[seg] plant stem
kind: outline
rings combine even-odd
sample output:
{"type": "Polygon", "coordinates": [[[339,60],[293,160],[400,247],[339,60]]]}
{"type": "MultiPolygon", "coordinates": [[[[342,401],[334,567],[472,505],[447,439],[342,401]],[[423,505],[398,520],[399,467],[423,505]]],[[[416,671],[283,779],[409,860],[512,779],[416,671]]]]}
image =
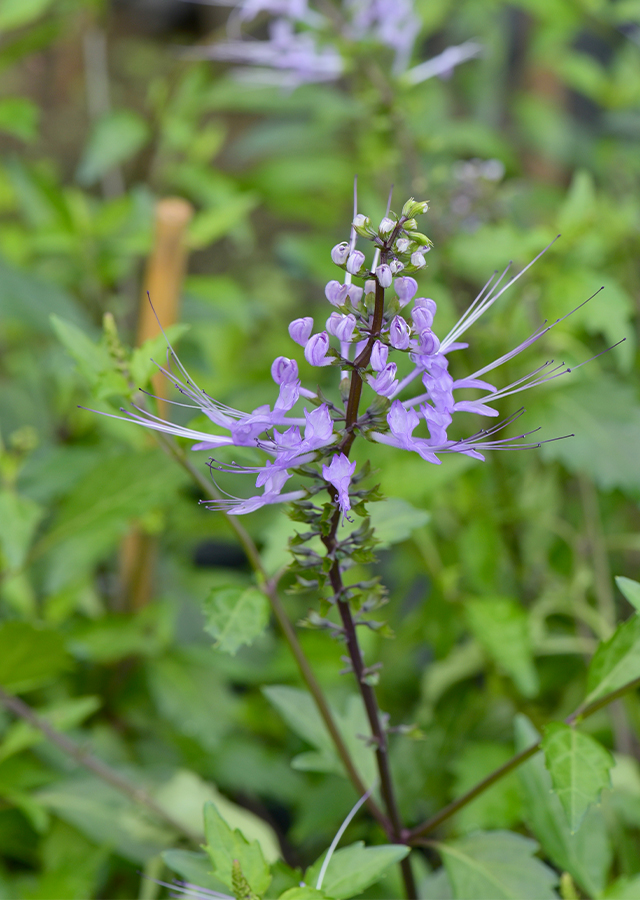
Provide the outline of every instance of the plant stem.
{"type": "MultiPolygon", "coordinates": [[[[338,728],[328,703],[292,626],[278,593],[276,581],[268,576],[263,566],[259,552],[251,537],[235,517],[225,513],[225,518],[241,544],[258,579],[258,586],[267,598],[275,617],[295,660],[301,675],[311,694],[322,719],[329,733],[348,776],[358,795],[363,796],[368,789],[362,781],[350,753],[338,728]]],[[[214,485],[188,460],[184,450],[168,437],[157,434],[160,444],[188,473],[203,491],[213,499],[221,499],[214,485]]],[[[367,808],[385,831],[389,831],[389,821],[372,796],[367,798],[367,808]]]]}
{"type": "MultiPolygon", "coordinates": [[[[387,830],[388,839],[397,843],[403,842],[403,827],[395,794],[389,761],[387,733],[381,717],[374,689],[368,682],[355,624],[349,603],[342,599],[344,588],[340,564],[335,554],[337,543],[337,533],[341,518],[335,491],[330,491],[336,507],[332,520],[329,534],[322,539],[327,549],[327,554],[333,561],[329,576],[344,630],[344,635],[353,671],[363,702],[371,730],[380,782],[380,788],[389,820],[387,830]]],[[[338,449],[348,456],[356,435],[355,430],[363,384],[360,371],[368,366],[375,342],[381,334],[384,308],[384,290],[376,279],[375,304],[369,337],[365,347],[354,363],[349,394],[346,405],[346,433],[338,449]]],[[[405,858],[400,864],[407,897],[411,900],[417,897],[416,887],[409,859],[405,858]]],[[[386,262],[386,255],[383,250],[381,262],[386,262]]]]}
{"type": "MultiPolygon", "coordinates": [[[[541,749],[541,741],[517,754],[459,798],[453,801],[425,822],[403,834],[404,840],[412,845],[421,843],[420,838],[432,831],[503,777],[525,762],[541,749]]],[[[580,706],[569,716],[564,721],[567,726],[574,726],[635,688],[640,686],[640,677],[591,703],[580,706]]]]}
{"type": "Polygon", "coordinates": [[[141,804],[196,846],[202,843],[204,835],[193,831],[164,810],[145,790],[134,784],[58,730],[19,698],[7,693],[0,687],[0,700],[8,709],[41,732],[54,744],[78,763],[136,803],[141,804]]]}

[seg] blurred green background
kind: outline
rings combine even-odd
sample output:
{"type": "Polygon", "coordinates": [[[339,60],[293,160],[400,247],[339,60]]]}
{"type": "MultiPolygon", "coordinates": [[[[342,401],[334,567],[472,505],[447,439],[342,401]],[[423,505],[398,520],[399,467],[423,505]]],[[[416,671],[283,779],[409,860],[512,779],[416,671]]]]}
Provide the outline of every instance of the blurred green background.
{"type": "MultiPolygon", "coordinates": [[[[115,411],[129,400],[113,323],[125,347],[135,344],[158,199],[178,195],[195,208],[186,236],[188,263],[174,335],[181,360],[212,396],[242,410],[272,401],[271,360],[297,351],[285,328],[295,316],[327,317],[324,283],[336,275],[328,251],[349,233],[353,176],[359,175],[360,211],[380,218],[392,183],[397,207],[409,196],[431,201],[421,225],[434,242],[419,292],[438,301],[437,331],[444,335],[495,268],[522,267],[559,232],[563,237],[470,333],[471,346],[454,375],[478,368],[526,338],[543,321],[563,317],[604,284],[602,293],[499,372],[504,385],[553,357],[575,366],[624,338],[625,342],[572,374],[524,396],[524,426],[544,439],[575,432],[575,437],[528,452],[495,454],[485,463],[446,456],[440,468],[386,447],[365,444],[385,496],[400,501],[375,565],[392,594],[385,612],[396,638],[364,635],[367,658],[383,660],[379,700],[394,724],[416,723],[425,739],[397,738],[392,753],[404,818],[415,824],[466,789],[513,753],[513,715],[523,711],[536,725],[568,715],[583,699],[587,659],[631,608],[615,588],[614,575],[640,578],[640,414],[637,377],[640,225],[640,4],[631,0],[416,0],[421,29],[414,51],[415,64],[470,39],[484,49],[446,77],[412,85],[389,75],[389,61],[366,46],[343,49],[349,64],[339,81],[287,89],[237,80],[224,64],[195,59],[192,50],[224,38],[228,9],[167,0],[103,3],[78,0],[0,0],[0,680],[74,740],[164,802],[196,833],[203,801],[220,789],[260,837],[293,865],[308,864],[324,849],[356,798],[339,775],[291,768],[290,759],[310,747],[261,692],[262,685],[299,685],[297,671],[275,626],[232,656],[213,649],[202,607],[212,590],[251,585],[252,575],[224,517],[199,507],[200,488],[142,431],[77,407],[115,411]],[[146,572],[131,575],[123,547],[134,539],[146,554],[146,572]]],[[[0,706],[0,898],[156,897],[165,890],[138,875],[169,876],[159,854],[185,838],[88,773],[0,706]]],[[[586,896],[599,896],[613,880],[640,874],[640,705],[633,697],[584,725],[623,760],[568,869],[586,896]]],[[[532,829],[532,796],[511,776],[447,824],[442,834],[463,834],[478,827],[532,829]]],[[[318,631],[299,632],[331,701],[344,712],[354,688],[340,673],[341,647],[318,631]]],[[[275,506],[243,519],[273,572],[285,562],[290,520],[275,506]]],[[[135,358],[136,383],[145,386],[164,350],[158,341],[135,358]]],[[[302,377],[335,394],[332,373],[301,363],[302,377]]],[[[361,815],[349,829],[350,839],[381,840],[375,824],[361,815]]],[[[314,597],[284,596],[292,621],[306,616],[314,597]]],[[[397,888],[390,881],[365,895],[388,898],[397,888]]],[[[208,477],[205,451],[190,459],[208,477]]],[[[501,411],[516,412],[523,398],[508,398],[501,411]]]]}

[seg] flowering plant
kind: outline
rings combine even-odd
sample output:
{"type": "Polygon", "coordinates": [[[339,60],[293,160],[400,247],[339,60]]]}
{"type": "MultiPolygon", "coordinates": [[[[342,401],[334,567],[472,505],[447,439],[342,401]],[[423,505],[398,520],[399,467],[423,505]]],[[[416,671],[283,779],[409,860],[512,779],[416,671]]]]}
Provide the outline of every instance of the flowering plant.
{"type": "MultiPolygon", "coordinates": [[[[251,475],[259,492],[247,499],[223,493],[214,481],[206,507],[226,513],[232,520],[272,503],[289,503],[290,517],[306,526],[289,540],[297,591],[315,591],[320,601],[302,624],[327,631],[346,646],[346,672],[354,675],[365,714],[365,759],[348,744],[307,663],[277,595],[277,579],[268,578],[241,526],[233,525],[252,555],[265,595],[269,598],[340,760],[361,797],[321,863],[309,869],[301,886],[281,895],[289,900],[320,896],[351,896],[372,880],[355,878],[346,894],[322,886],[328,870],[337,878],[345,862],[331,861],[345,826],[364,802],[385,833],[389,844],[385,865],[399,861],[406,896],[418,896],[409,849],[429,842],[425,835],[542,746],[534,731],[523,731],[523,750],[509,763],[427,822],[408,829],[402,821],[389,755],[391,733],[411,730],[410,726],[390,724],[389,716],[380,710],[375,692],[380,666],[366,661],[358,634],[361,626],[386,634],[385,625],[371,616],[387,599],[379,579],[349,579],[354,565],[373,561],[376,541],[366,504],[380,499],[379,489],[360,486],[370,470],[350,456],[359,437],[416,454],[428,463],[439,465],[444,454],[460,454],[483,462],[485,451],[538,447],[542,442],[529,441],[530,432],[511,437],[496,437],[520,412],[463,438],[449,437],[449,427],[469,414],[496,419],[495,402],[569,373],[571,368],[550,360],[514,382],[498,387],[483,378],[528,348],[562,320],[543,325],[515,347],[479,369],[456,379],[449,373],[449,355],[470,346],[460,338],[541,255],[515,275],[494,274],[456,324],[441,338],[436,333],[437,305],[433,299],[419,296],[416,275],[425,268],[432,241],[418,229],[417,217],[427,212],[427,203],[410,198],[397,215],[389,209],[377,227],[355,207],[350,237],[331,250],[332,261],[345,275],[326,284],[325,295],[331,308],[323,331],[315,331],[312,317],[297,318],[289,324],[289,338],[301,348],[308,367],[333,367],[339,375],[339,390],[331,397],[303,385],[297,359],[281,356],[272,361],[271,374],[279,393],[275,402],[244,413],[226,406],[198,388],[169,344],[167,365],[159,368],[188,402],[172,401],[206,415],[219,434],[177,425],[140,406],[120,417],[168,436],[187,438],[196,450],[221,451],[224,447],[252,448],[265,454],[264,464],[247,466],[210,457],[211,474],[251,475]],[[357,245],[359,238],[372,244],[370,259],[357,245]],[[360,528],[342,529],[356,515],[363,519],[360,528]],[[460,399],[460,391],[480,392],[480,398],[460,399]],[[367,766],[371,749],[376,766],[367,766]]],[[[577,823],[605,784],[612,758],[600,744],[574,731],[574,724],[634,685],[606,678],[592,689],[584,704],[563,723],[550,726],[542,743],[553,782],[570,821],[577,823]],[[567,774],[562,762],[567,743],[578,741],[582,752],[578,766],[588,757],[599,773],[584,784],[581,811],[563,795],[567,774]]],[[[271,877],[263,858],[258,866],[241,837],[234,837],[214,806],[204,815],[209,851],[217,881],[232,887],[235,897],[262,897],[271,877]]],[[[537,896],[552,897],[553,873],[531,855],[520,836],[511,834],[512,850],[521,856],[528,886],[537,896]]],[[[454,885],[459,873],[446,845],[438,845],[454,885]]],[[[220,896],[202,891],[185,882],[181,890],[191,896],[220,896]]]]}

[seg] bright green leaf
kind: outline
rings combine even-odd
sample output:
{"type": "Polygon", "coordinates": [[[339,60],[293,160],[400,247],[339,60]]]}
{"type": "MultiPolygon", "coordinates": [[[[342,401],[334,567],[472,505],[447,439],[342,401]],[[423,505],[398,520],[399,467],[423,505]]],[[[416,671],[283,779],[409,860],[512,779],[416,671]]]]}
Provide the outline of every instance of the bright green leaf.
{"type": "MultiPolygon", "coordinates": [[[[410,853],[410,848],[404,845],[387,845],[371,847],[365,847],[363,842],[359,841],[351,845],[336,851],[332,856],[325,872],[321,888],[328,896],[337,900],[345,900],[360,893],[366,888],[379,880],[388,867],[404,859],[410,853]]],[[[305,872],[304,881],[310,885],[315,886],[326,855],[324,854],[305,872]]]]}
{"type": "MultiPolygon", "coordinates": [[[[551,778],[545,766],[543,753],[539,752],[516,770],[522,791],[524,818],[525,822],[540,843],[546,854],[558,869],[568,871],[580,887],[589,895],[594,895],[603,889],[612,858],[611,846],[602,812],[598,807],[591,807],[587,812],[582,826],[577,833],[571,834],[559,797],[553,792],[551,778]]],[[[540,735],[525,716],[517,715],[515,722],[515,748],[517,752],[529,747],[540,740],[540,735]]]]}
{"type": "Polygon", "coordinates": [[[245,193],[236,195],[229,198],[212,208],[206,209],[196,214],[189,226],[188,233],[188,244],[193,249],[199,249],[210,245],[227,234],[240,224],[251,210],[257,205],[258,199],[254,194],[245,193]]]}
{"type": "Polygon", "coordinates": [[[149,138],[149,127],[143,118],[131,110],[115,110],[106,114],[97,121],[91,134],[77,172],[77,178],[80,183],[86,185],[93,184],[109,171],[130,159],[142,148],[149,138]]]}
{"type": "Polygon", "coordinates": [[[204,611],[206,619],[205,630],[216,639],[215,646],[222,651],[234,655],[241,646],[250,644],[262,634],[268,623],[269,617],[269,605],[265,596],[258,588],[250,587],[244,590],[239,587],[220,588],[215,586],[211,591],[204,605],[204,611]]]}
{"type": "Polygon", "coordinates": [[[324,891],[320,891],[308,886],[298,887],[290,888],[280,895],[278,900],[320,900],[327,897],[324,891]]]}
{"type": "Polygon", "coordinates": [[[599,799],[602,789],[611,786],[609,771],[614,764],[613,757],[602,745],[589,736],[561,723],[551,723],[546,727],[542,746],[545,756],[545,762],[550,774],[554,789],[562,804],[572,833],[577,831],[589,806],[599,799]]]}
{"type": "Polygon", "coordinates": [[[442,856],[457,900],[478,900],[484,898],[495,900],[554,900],[557,896],[553,888],[558,879],[557,874],[533,855],[538,849],[537,843],[518,834],[506,831],[479,832],[450,843],[437,845],[442,856]]]}
{"type": "Polygon", "coordinates": [[[499,668],[511,677],[522,694],[527,697],[535,696],[539,689],[537,673],[534,667],[527,613],[519,604],[507,598],[479,598],[466,603],[466,610],[469,626],[478,640],[499,668]]]}
{"type": "Polygon", "coordinates": [[[1,0],[0,5],[0,31],[5,31],[21,27],[30,23],[45,13],[49,7],[53,4],[53,0],[1,0]]]}
{"type": "Polygon", "coordinates": [[[596,212],[596,197],[594,181],[591,173],[585,170],[577,170],[574,174],[564,202],[558,213],[558,228],[563,235],[570,237],[576,233],[586,230],[592,227],[596,212]]]}
{"type": "Polygon", "coordinates": [[[621,592],[625,597],[634,607],[640,613],[640,582],[634,580],[623,576],[616,576],[615,580],[618,587],[621,592]]]}
{"type": "Polygon", "coordinates": [[[37,138],[39,117],[40,112],[38,106],[25,97],[7,97],[0,100],[0,130],[26,142],[30,142],[37,138]]]}
{"type": "Polygon", "coordinates": [[[586,703],[590,703],[640,677],[640,616],[635,615],[630,619],[619,626],[609,640],[600,644],[591,661],[588,674],[586,703]]]}
{"type": "Polygon", "coordinates": [[[30,499],[19,495],[12,491],[0,489],[0,571],[5,567],[10,570],[19,569],[24,563],[35,531],[44,513],[40,506],[30,499]]]}
{"type": "Polygon", "coordinates": [[[618,878],[599,896],[599,900],[636,900],[640,895],[640,875],[635,875],[630,877],[622,876],[618,878]]]}
{"type": "Polygon", "coordinates": [[[0,685],[7,691],[15,693],[31,690],[54,679],[69,667],[70,659],[65,650],[63,637],[55,632],[37,628],[24,622],[8,621],[0,624],[0,685]]]}
{"type": "Polygon", "coordinates": [[[94,342],[80,328],[56,315],[52,314],[50,318],[51,324],[58,338],[75,361],[83,376],[91,386],[95,385],[102,374],[112,366],[108,353],[105,347],[94,342]]]}
{"type": "Polygon", "coordinates": [[[182,335],[190,330],[190,325],[183,323],[177,323],[164,328],[164,332],[146,341],[132,353],[129,367],[133,383],[138,387],[143,387],[147,385],[150,378],[158,372],[158,365],[166,366],[167,340],[174,346],[182,335]]]}
{"type": "Polygon", "coordinates": [[[205,804],[205,831],[207,843],[205,848],[213,864],[214,874],[228,886],[232,886],[232,872],[233,862],[237,860],[246,879],[255,893],[264,894],[271,880],[270,871],[257,840],[249,843],[238,829],[232,830],[213,803],[205,804]]]}

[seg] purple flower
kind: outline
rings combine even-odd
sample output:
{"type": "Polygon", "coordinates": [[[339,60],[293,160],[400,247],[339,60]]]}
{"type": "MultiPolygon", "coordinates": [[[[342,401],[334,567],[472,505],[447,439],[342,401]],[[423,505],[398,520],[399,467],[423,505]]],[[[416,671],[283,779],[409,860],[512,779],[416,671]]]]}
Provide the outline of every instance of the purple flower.
{"type": "Polygon", "coordinates": [[[418,288],[416,280],[409,276],[401,276],[395,280],[394,288],[401,307],[403,307],[412,300],[416,293],[418,288]]]}
{"type": "Polygon", "coordinates": [[[329,465],[324,464],[322,470],[323,478],[335,488],[340,509],[345,515],[351,508],[349,493],[349,487],[351,478],[355,472],[356,462],[350,462],[347,456],[343,453],[338,453],[333,456],[329,465]]]}
{"type": "Polygon", "coordinates": [[[410,341],[410,329],[405,319],[400,316],[395,316],[390,325],[389,332],[389,338],[392,348],[400,350],[405,350],[409,347],[410,341]]]}
{"type": "Polygon", "coordinates": [[[386,366],[388,357],[389,350],[388,347],[379,341],[375,341],[371,355],[371,365],[375,372],[380,372],[386,366]]]}
{"type": "Polygon", "coordinates": [[[392,283],[392,272],[390,266],[386,264],[384,264],[377,267],[375,271],[378,281],[381,287],[386,288],[390,287],[392,283]]]}
{"type": "Polygon", "coordinates": [[[411,254],[411,265],[414,267],[419,269],[424,267],[426,264],[423,251],[416,251],[411,254]]]}
{"type": "Polygon", "coordinates": [[[334,246],[331,251],[331,258],[334,263],[339,266],[342,266],[346,264],[350,251],[350,246],[348,242],[343,242],[334,246]]]}
{"type": "Polygon", "coordinates": [[[365,261],[365,256],[363,252],[358,250],[354,250],[349,255],[346,266],[348,272],[353,275],[357,275],[361,269],[365,261]]]}
{"type": "Polygon", "coordinates": [[[303,346],[305,346],[311,334],[313,327],[313,320],[310,316],[293,320],[288,327],[290,337],[297,343],[303,346]]]}
{"type": "Polygon", "coordinates": [[[277,385],[288,384],[298,380],[298,367],[296,361],[285,357],[279,357],[274,360],[271,369],[271,374],[274,381],[277,385]]]}
{"type": "Polygon", "coordinates": [[[356,320],[354,314],[343,315],[339,313],[332,313],[327,320],[326,325],[326,329],[328,333],[336,337],[342,342],[350,342],[356,325],[356,320]]]}
{"type": "Polygon", "coordinates": [[[377,376],[367,375],[367,381],[373,390],[381,396],[390,397],[395,393],[397,386],[396,378],[397,370],[396,364],[392,362],[387,364],[377,376]]]}
{"type": "Polygon", "coordinates": [[[414,307],[411,313],[415,329],[419,332],[432,326],[436,310],[436,306],[435,302],[431,300],[427,301],[426,298],[417,298],[414,303],[414,307]]]}
{"type": "Polygon", "coordinates": [[[331,364],[331,359],[327,359],[327,353],[330,348],[329,338],[326,332],[320,332],[309,339],[305,345],[304,354],[306,360],[313,366],[323,366],[331,364]]]}
{"type": "Polygon", "coordinates": [[[325,296],[330,303],[335,306],[343,306],[349,294],[350,285],[341,283],[336,280],[329,281],[325,288],[325,296]]]}

